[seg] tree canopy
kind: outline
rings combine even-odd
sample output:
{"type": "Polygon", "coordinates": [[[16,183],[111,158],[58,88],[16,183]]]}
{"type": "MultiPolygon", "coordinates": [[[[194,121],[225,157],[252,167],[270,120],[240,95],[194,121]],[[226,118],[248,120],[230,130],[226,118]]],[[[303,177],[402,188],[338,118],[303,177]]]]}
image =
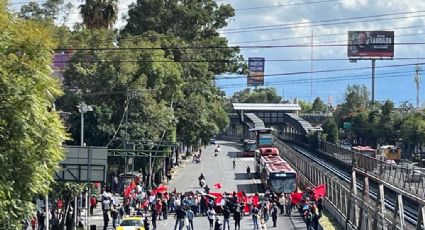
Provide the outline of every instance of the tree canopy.
{"type": "Polygon", "coordinates": [[[0,226],[5,225],[7,229],[21,229],[20,224],[23,219],[31,217],[34,211],[33,198],[37,195],[46,194],[53,179],[54,171],[58,169],[58,164],[64,155],[61,145],[66,137],[63,126],[58,115],[54,110],[53,102],[61,92],[58,82],[51,77],[51,71],[52,50],[56,45],[48,28],[42,24],[34,21],[19,19],[7,12],[5,2],[1,1],[0,6],[0,98],[0,160],[1,169],[0,176],[0,226]]]}
{"type": "Polygon", "coordinates": [[[234,93],[230,100],[231,103],[280,103],[282,99],[282,97],[278,95],[276,89],[274,88],[260,88],[252,90],[250,88],[246,88],[246,89],[234,93]]]}

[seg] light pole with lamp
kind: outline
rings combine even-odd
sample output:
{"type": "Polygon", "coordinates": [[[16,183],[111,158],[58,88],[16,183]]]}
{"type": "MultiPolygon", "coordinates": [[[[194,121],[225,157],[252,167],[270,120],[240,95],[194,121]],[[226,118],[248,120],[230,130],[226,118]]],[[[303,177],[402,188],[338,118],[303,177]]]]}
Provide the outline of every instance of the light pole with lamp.
{"type": "Polygon", "coordinates": [[[77,106],[81,115],[81,136],[80,145],[83,146],[84,146],[84,113],[93,111],[93,110],[92,106],[88,105],[87,106],[84,102],[82,103],[81,103],[77,106]]]}
{"type": "MultiPolygon", "coordinates": [[[[93,111],[93,110],[92,106],[88,105],[83,102],[77,106],[79,111],[81,115],[81,130],[80,128],[81,134],[80,145],[83,146],[85,146],[84,139],[84,113],[93,111]]],[[[86,208],[86,221],[85,221],[87,229],[89,227],[88,216],[89,206],[88,208],[88,203],[89,195],[88,197],[89,191],[90,190],[86,190],[86,200],[85,204],[86,208]]],[[[76,229],[77,223],[77,209],[78,211],[77,204],[77,197],[75,197],[74,204],[74,221],[75,225],[74,229],[76,229]]],[[[81,196],[81,200],[82,202],[82,198],[81,196]]],[[[89,172],[88,172],[89,174],[91,173],[89,172]]]]}

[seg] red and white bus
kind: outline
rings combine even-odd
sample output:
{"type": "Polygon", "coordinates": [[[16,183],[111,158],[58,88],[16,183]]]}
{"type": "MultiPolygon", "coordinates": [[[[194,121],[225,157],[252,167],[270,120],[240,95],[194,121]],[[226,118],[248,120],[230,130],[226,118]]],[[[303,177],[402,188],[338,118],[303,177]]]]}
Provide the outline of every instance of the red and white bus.
{"type": "Polygon", "coordinates": [[[291,168],[291,166],[278,155],[265,155],[261,156],[260,163],[260,174],[261,182],[265,188],[277,193],[291,193],[296,191],[297,180],[296,178],[297,176],[296,171],[291,168]]]}

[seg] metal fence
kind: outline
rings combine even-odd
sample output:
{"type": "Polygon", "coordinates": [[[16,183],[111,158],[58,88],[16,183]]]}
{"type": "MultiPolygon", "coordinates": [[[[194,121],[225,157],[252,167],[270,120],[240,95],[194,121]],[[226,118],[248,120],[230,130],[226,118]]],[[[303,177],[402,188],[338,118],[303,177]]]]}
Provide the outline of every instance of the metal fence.
{"type": "Polygon", "coordinates": [[[421,198],[425,199],[425,185],[424,170],[420,167],[418,167],[409,163],[402,165],[398,165],[386,162],[358,152],[343,148],[332,143],[324,142],[320,142],[319,146],[319,150],[348,165],[355,165],[355,167],[373,175],[395,186],[396,187],[421,198]]]}
{"type": "MultiPolygon", "coordinates": [[[[385,211],[379,201],[370,200],[368,195],[354,193],[352,188],[346,183],[341,181],[331,173],[314,163],[308,158],[298,153],[293,149],[278,139],[275,139],[274,145],[279,148],[282,156],[285,159],[296,169],[299,174],[300,183],[307,183],[316,186],[325,183],[327,195],[325,199],[334,210],[339,217],[340,223],[344,225],[346,229],[399,229],[400,225],[396,218],[391,218],[385,217],[385,211]]],[[[334,149],[345,155],[347,152],[339,149],[334,149]]],[[[333,146],[327,146],[331,148],[333,146]]]]}

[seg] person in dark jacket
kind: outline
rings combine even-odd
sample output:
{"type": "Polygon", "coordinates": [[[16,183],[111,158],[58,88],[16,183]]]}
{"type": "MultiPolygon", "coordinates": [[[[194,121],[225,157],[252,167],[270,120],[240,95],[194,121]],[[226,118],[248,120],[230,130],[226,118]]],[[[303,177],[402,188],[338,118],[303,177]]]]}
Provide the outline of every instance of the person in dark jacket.
{"type": "Polygon", "coordinates": [[[235,210],[233,217],[235,221],[235,230],[237,229],[240,230],[241,212],[240,214],[239,210],[235,210]]]}
{"type": "Polygon", "coordinates": [[[150,225],[148,217],[145,217],[144,222],[143,220],[145,230],[149,230],[150,229],[150,225]]]}
{"type": "Polygon", "coordinates": [[[153,230],[156,230],[156,222],[158,215],[157,209],[156,209],[154,205],[152,205],[151,210],[151,219],[153,230]]]}
{"type": "Polygon", "coordinates": [[[277,227],[276,226],[277,221],[278,209],[275,203],[273,203],[271,209],[271,214],[273,223],[273,227],[277,227]]]}
{"type": "Polygon", "coordinates": [[[229,222],[230,216],[230,212],[228,208],[226,207],[228,206],[224,206],[223,213],[222,211],[223,215],[223,230],[227,229],[226,228],[226,224],[229,230],[230,230],[230,222],[229,224],[230,220],[229,222]]]}

